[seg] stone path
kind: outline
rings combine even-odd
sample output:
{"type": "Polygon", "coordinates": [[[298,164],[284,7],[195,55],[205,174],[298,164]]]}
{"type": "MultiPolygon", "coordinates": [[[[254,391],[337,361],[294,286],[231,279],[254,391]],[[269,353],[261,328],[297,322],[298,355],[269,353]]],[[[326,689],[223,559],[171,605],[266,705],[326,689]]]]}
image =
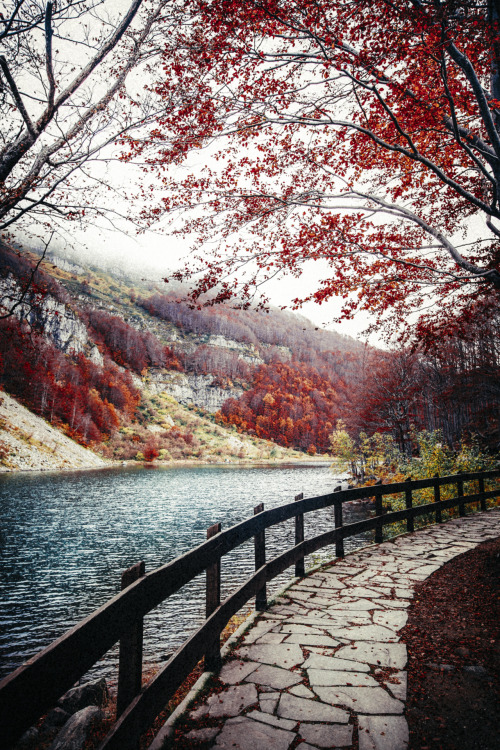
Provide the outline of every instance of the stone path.
{"type": "Polygon", "coordinates": [[[407,621],[407,610],[416,584],[425,579],[447,561],[484,541],[500,536],[500,508],[452,521],[362,549],[295,582],[255,623],[229,655],[219,675],[222,684],[187,716],[199,724],[184,735],[188,745],[230,750],[310,750],[326,748],[351,748],[356,741],[360,750],[404,750],[408,743],[408,728],[405,716],[407,647],[399,641],[399,632],[407,621]]]}

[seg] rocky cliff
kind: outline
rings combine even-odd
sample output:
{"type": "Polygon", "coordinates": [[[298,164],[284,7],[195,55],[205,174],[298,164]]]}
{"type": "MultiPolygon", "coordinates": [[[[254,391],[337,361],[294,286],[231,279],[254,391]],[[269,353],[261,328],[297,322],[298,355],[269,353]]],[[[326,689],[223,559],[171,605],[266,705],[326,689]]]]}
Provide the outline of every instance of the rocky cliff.
{"type": "MultiPolygon", "coordinates": [[[[44,296],[28,293],[14,311],[15,315],[26,320],[31,325],[44,332],[45,336],[52,340],[56,347],[62,351],[80,353],[84,351],[89,342],[87,330],[85,326],[71,307],[48,294],[44,296]]],[[[0,307],[8,309],[16,302],[21,299],[22,291],[18,281],[10,274],[5,278],[0,278],[0,307]]]]}
{"type": "Polygon", "coordinates": [[[222,388],[214,384],[216,382],[213,375],[200,375],[164,370],[151,370],[145,381],[149,390],[154,393],[164,392],[172,396],[175,400],[184,405],[196,405],[209,412],[214,413],[219,410],[224,402],[230,397],[237,398],[243,393],[243,389],[235,387],[222,388]]]}

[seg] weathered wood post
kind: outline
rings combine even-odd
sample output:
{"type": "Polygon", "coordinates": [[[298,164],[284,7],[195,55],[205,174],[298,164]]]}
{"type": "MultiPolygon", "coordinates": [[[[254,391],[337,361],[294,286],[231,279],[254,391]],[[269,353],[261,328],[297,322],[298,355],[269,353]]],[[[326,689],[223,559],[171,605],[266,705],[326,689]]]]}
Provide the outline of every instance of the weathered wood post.
{"type": "MultiPolygon", "coordinates": [[[[265,528],[254,536],[255,558],[255,569],[256,571],[264,565],[266,564],[265,533],[265,528]]],[[[256,594],[255,601],[255,607],[256,611],[263,611],[267,609],[267,588],[265,582],[263,586],[256,594]]],[[[254,516],[264,511],[264,504],[261,503],[254,508],[254,516]]]]}
{"type": "MultiPolygon", "coordinates": [[[[207,618],[220,606],[221,582],[221,563],[220,558],[217,561],[206,569],[206,616],[207,618]]],[[[215,671],[219,670],[222,664],[220,649],[220,634],[218,631],[212,641],[208,644],[205,652],[204,663],[205,671],[215,671]]],[[[216,523],[207,529],[207,540],[221,532],[221,523],[216,523]]]]}
{"type": "Polygon", "coordinates": [[[484,497],[485,489],[485,484],[484,477],[480,477],[478,480],[479,486],[479,492],[481,496],[480,501],[480,506],[481,510],[485,510],[487,509],[486,500],[485,495],[484,497]]]}
{"type": "MultiPolygon", "coordinates": [[[[440,486],[438,480],[434,484],[434,499],[435,503],[440,502],[441,498],[440,493],[440,486]]],[[[441,508],[437,508],[435,515],[435,523],[442,523],[442,517],[441,508]]],[[[434,476],[435,479],[439,479],[439,473],[436,473],[434,476]]]]}
{"type": "MultiPolygon", "coordinates": [[[[457,494],[459,498],[464,498],[464,488],[463,479],[457,479],[457,494]]],[[[466,515],[465,504],[462,500],[459,504],[459,515],[462,517],[466,515]]]]}
{"type": "MultiPolygon", "coordinates": [[[[334,507],[335,529],[342,529],[343,525],[343,510],[342,503],[340,500],[334,502],[334,507]]],[[[340,558],[344,558],[344,542],[343,537],[336,538],[336,556],[340,558]]],[[[340,485],[334,489],[334,492],[338,492],[342,489],[340,485]]]]}
{"type": "MultiPolygon", "coordinates": [[[[383,520],[382,516],[383,512],[382,501],[382,494],[380,489],[375,489],[375,510],[377,518],[377,522],[375,530],[375,543],[379,543],[383,542],[383,520]]],[[[378,480],[375,486],[376,488],[381,486],[383,480],[378,480]]]]}
{"type": "MultiPolygon", "coordinates": [[[[123,635],[120,641],[116,716],[119,717],[136,696],[140,693],[142,685],[143,622],[143,618],[141,617],[133,621],[128,632],[123,635]]],[[[141,561],[123,572],[121,578],[121,591],[125,589],[145,574],[145,562],[141,561]]]]}
{"type": "MultiPolygon", "coordinates": [[[[407,510],[411,510],[412,506],[412,486],[411,488],[412,477],[410,476],[405,479],[406,484],[408,482],[408,486],[405,491],[405,506],[407,510]]],[[[414,532],[414,520],[413,515],[408,515],[407,520],[407,532],[411,533],[414,532]]]]}
{"type": "MultiPolygon", "coordinates": [[[[295,545],[296,545],[304,541],[304,515],[301,513],[295,515],[295,545]]],[[[303,577],[305,574],[305,561],[303,556],[295,562],[295,577],[303,577]]],[[[303,493],[300,493],[293,498],[295,502],[299,501],[303,499],[303,493]]]]}

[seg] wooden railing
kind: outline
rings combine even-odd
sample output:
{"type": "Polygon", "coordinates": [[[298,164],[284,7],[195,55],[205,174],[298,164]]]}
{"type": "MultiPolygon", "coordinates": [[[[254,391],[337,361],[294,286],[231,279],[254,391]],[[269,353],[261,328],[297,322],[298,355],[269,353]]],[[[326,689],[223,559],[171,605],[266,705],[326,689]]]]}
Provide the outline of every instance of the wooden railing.
{"type": "Polygon", "coordinates": [[[500,484],[496,481],[494,489],[485,489],[485,481],[500,478],[500,469],[413,481],[342,490],[312,498],[295,497],[295,502],[266,511],[262,503],[257,506],[253,517],[223,532],[219,523],[209,529],[204,543],[156,570],[146,573],[141,562],[122,574],[122,591],[6,678],[0,684],[0,748],[10,748],[25,730],[35,722],[119,640],[120,646],[117,710],[117,721],[101,745],[100,750],[136,750],[140,735],[148,730],[174,693],[202,658],[210,671],[220,666],[220,634],[232,616],[255,595],[257,609],[266,609],[266,584],[294,564],[297,576],[304,576],[304,557],[335,542],[337,556],[344,556],[343,539],[375,529],[375,542],[383,541],[383,527],[396,522],[406,521],[406,531],[413,531],[415,517],[434,513],[436,523],[440,522],[443,510],[458,507],[460,515],[465,515],[467,505],[477,504],[481,510],[487,510],[486,500],[500,496],[500,484]],[[205,570],[207,583],[206,621],[177,651],[151,680],[141,689],[143,616],[205,570]],[[255,573],[221,603],[220,598],[221,557],[253,537],[255,544],[255,573]],[[265,530],[290,518],[295,518],[295,546],[270,561],[266,561],[265,530]],[[304,514],[334,506],[335,528],[309,539],[304,539],[304,514]],[[347,501],[375,498],[375,517],[344,525],[342,507],[347,501]],[[391,495],[404,497],[404,509],[393,511],[383,507],[382,498],[391,495]],[[413,505],[413,492],[431,488],[434,502],[421,505],[413,505]],[[456,496],[440,500],[441,487],[456,485],[456,496]],[[477,485],[478,490],[464,496],[465,483],[477,485]]]}

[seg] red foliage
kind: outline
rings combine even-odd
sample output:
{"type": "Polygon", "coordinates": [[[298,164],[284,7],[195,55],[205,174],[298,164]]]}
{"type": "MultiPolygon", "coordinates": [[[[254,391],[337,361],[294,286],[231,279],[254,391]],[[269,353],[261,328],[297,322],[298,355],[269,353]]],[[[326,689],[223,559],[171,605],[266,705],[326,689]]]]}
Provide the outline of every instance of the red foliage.
{"type": "Polygon", "coordinates": [[[131,154],[146,157],[164,183],[160,206],[145,191],[145,218],[155,222],[163,211],[183,206],[203,206],[184,227],[205,242],[202,256],[186,265],[186,278],[201,278],[193,297],[213,289],[219,301],[242,293],[248,301],[263,281],[285,272],[297,277],[310,261],[320,261],[319,285],[291,303],[312,299],[320,304],[335,295],[344,298],[343,318],[359,310],[375,314],[378,325],[390,319],[398,330],[409,314],[427,309],[463,310],[489,290],[500,290],[499,122],[500,58],[498,3],[457,0],[394,3],[387,0],[289,0],[251,0],[247,2],[192,0],[193,19],[188,31],[182,28],[182,44],[173,38],[166,46],[155,91],[169,103],[178,82],[193,93],[183,110],[169,107],[148,138],[130,144],[131,154]],[[181,184],[164,170],[169,161],[183,162],[191,150],[216,142],[220,150],[200,174],[199,159],[181,184]],[[207,257],[207,239],[214,251],[207,257]],[[176,142],[167,141],[173,131],[176,142]]]}
{"type": "Polygon", "coordinates": [[[139,374],[149,367],[163,367],[182,371],[182,366],[172,348],[163,345],[154,335],[147,331],[139,331],[128,324],[121,317],[112,315],[102,310],[88,308],[86,312],[87,321],[92,330],[94,340],[106,351],[117,364],[130,368],[139,374]]]}
{"type": "Polygon", "coordinates": [[[143,452],[145,462],[151,462],[155,460],[159,455],[159,451],[156,442],[149,442],[146,446],[143,452]]]}
{"type": "Polygon", "coordinates": [[[129,373],[120,371],[111,361],[107,361],[104,368],[99,368],[81,354],[72,358],[62,353],[41,336],[27,330],[13,317],[0,322],[0,357],[3,364],[0,381],[7,391],[18,397],[32,410],[57,425],[65,425],[68,433],[84,443],[98,442],[110,435],[123,421],[133,417],[140,398],[129,373]]]}
{"type": "Polygon", "coordinates": [[[340,382],[338,391],[333,387],[332,383],[321,376],[314,368],[298,362],[287,363],[275,362],[270,365],[261,365],[255,372],[251,388],[238,399],[227,399],[217,417],[221,424],[236,425],[239,429],[255,433],[258,437],[272,440],[284,446],[291,446],[311,452],[328,450],[329,444],[328,437],[340,415],[340,382]]]}

